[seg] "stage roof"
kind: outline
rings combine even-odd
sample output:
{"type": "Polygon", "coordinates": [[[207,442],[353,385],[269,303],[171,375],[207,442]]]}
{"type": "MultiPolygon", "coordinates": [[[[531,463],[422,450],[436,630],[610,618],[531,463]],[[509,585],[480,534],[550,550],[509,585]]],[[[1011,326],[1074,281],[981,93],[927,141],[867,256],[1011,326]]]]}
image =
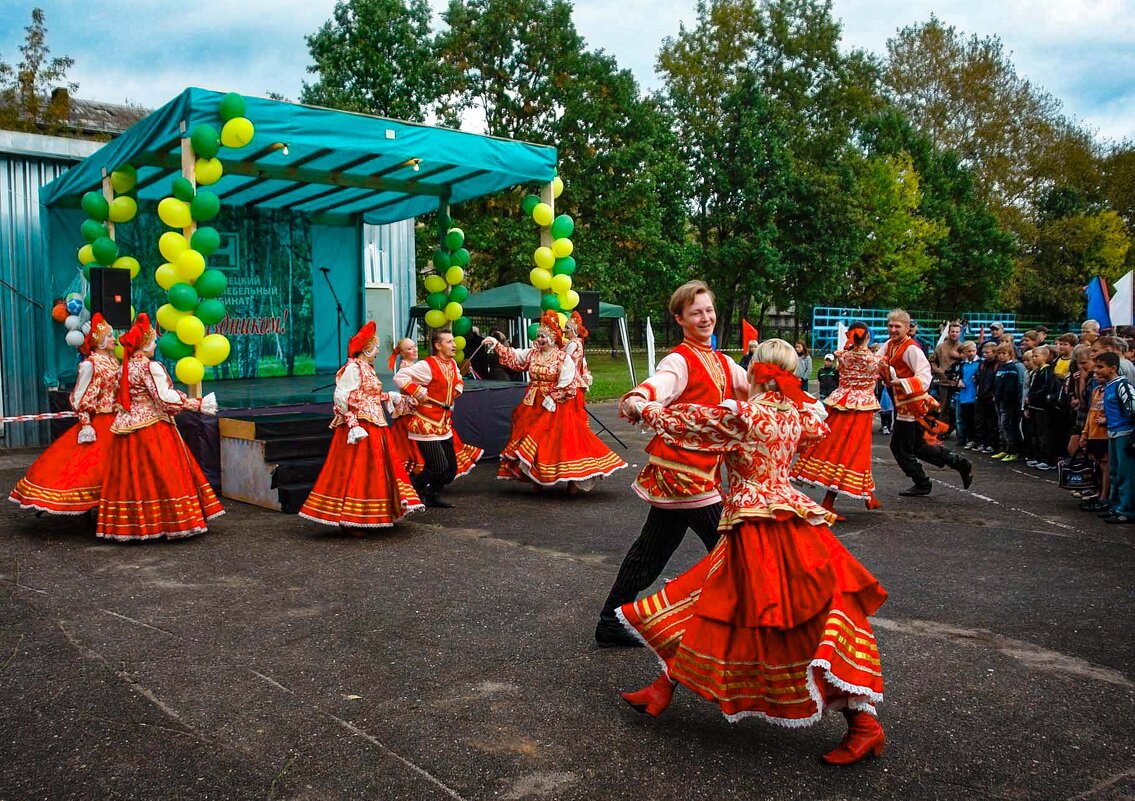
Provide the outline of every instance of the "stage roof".
{"type": "MultiPolygon", "coordinates": [[[[361,215],[367,223],[389,223],[436,211],[442,199],[452,205],[526,183],[546,183],[555,176],[556,148],[360,114],[246,96],[246,116],[255,125],[254,141],[239,150],[222,147],[218,156],[224,164],[224,177],[210,188],[227,205],[292,210],[305,214],[361,215]]],[[[46,206],[77,205],[82,193],[101,187],[102,173],[130,162],[138,169],[138,198],[155,202],[171,194],[170,180],[181,173],[180,140],[204,122],[221,129],[218,111],[223,93],[190,87],[42,189],[41,202],[46,206]]]]}
{"type": "MultiPolygon", "coordinates": [[[[517,282],[470,295],[461,305],[466,316],[491,316],[512,317],[521,316],[531,319],[538,318],[542,313],[540,302],[543,293],[531,285],[517,282]]],[[[603,319],[616,319],[625,317],[625,309],[621,306],[600,301],[599,317],[603,319]]],[[[421,305],[412,309],[413,315],[420,318],[429,310],[428,306],[421,305]]]]}

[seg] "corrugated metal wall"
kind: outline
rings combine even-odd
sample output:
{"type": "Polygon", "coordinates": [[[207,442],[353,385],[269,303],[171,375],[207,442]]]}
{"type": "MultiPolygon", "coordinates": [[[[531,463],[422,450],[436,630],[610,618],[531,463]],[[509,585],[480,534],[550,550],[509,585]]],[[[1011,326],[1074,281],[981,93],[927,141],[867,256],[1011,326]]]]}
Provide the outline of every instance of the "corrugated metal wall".
{"type": "MultiPolygon", "coordinates": [[[[4,415],[27,414],[46,411],[47,401],[44,381],[47,321],[50,314],[50,272],[44,262],[46,252],[40,225],[39,189],[67,169],[74,161],[0,151],[0,282],[0,373],[0,394],[4,415]]],[[[44,444],[47,440],[47,425],[35,423],[17,423],[3,426],[3,444],[7,447],[44,444]]]]}
{"type": "Polygon", "coordinates": [[[365,285],[387,284],[394,286],[394,303],[395,327],[399,337],[406,328],[410,309],[416,301],[415,219],[411,219],[384,225],[364,225],[365,271],[365,285]]]}

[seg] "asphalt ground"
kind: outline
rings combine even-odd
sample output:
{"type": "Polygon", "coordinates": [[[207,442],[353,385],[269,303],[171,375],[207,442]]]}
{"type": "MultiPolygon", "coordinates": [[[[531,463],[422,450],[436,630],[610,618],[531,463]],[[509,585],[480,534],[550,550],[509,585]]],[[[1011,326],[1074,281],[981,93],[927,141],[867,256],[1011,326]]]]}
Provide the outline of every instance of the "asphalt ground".
{"type": "MultiPolygon", "coordinates": [[[[823,766],[816,757],[839,742],[844,725],[837,714],[807,729],[785,729],[750,720],[732,726],[709,704],[679,688],[671,708],[656,720],[636,713],[618,697],[656,677],[656,662],[644,649],[598,649],[591,639],[597,612],[647,509],[629,490],[647,436],[616,420],[612,403],[591,406],[630,447],[624,454],[632,465],[587,495],[541,493],[495,478],[495,463],[484,463],[447,493],[458,508],[413,514],[397,527],[357,539],[300,519],[230,501],[209,534],[178,543],[114,544],[97,541],[89,520],[36,517],[4,503],[0,523],[0,799],[296,799],[506,799],[1078,799],[1135,799],[1135,527],[1103,524],[1056,486],[1054,475],[976,457],[976,482],[967,492],[953,471],[933,471],[933,495],[905,500],[895,494],[907,484],[889,456],[887,437],[875,434],[873,457],[884,510],[869,512],[845,500],[836,535],[885,585],[891,597],[873,621],[883,660],[887,697],[879,711],[889,739],[883,757],[843,769],[823,766]]],[[[12,487],[36,453],[0,453],[0,487],[12,487]]],[[[691,533],[666,571],[674,576],[705,553],[691,533]]]]}

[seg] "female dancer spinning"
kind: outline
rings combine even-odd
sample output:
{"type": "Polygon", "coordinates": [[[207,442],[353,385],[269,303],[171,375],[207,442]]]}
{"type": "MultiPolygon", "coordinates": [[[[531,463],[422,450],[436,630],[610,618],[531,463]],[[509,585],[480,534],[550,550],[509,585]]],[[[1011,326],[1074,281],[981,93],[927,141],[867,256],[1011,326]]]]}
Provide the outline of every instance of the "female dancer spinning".
{"type": "Polygon", "coordinates": [[[759,345],[750,368],[750,394],[748,402],[728,401],[716,407],[680,404],[666,408],[655,402],[637,401],[643,421],[673,445],[724,454],[722,537],[707,557],[656,594],[618,608],[618,615],[628,630],[653,649],[663,665],[663,674],[647,688],[622,695],[635,709],[656,716],[668,706],[676,682],[717,704],[731,723],[752,715],[789,728],[815,724],[826,710],[842,710],[849,725],[842,743],[823,757],[829,764],[844,765],[883,751],[885,736],[875,717],[874,704],[882,699],[882,678],[877,647],[868,619],[887,598],[877,580],[846,551],[826,525],[832,515],[790,485],[787,468],[800,442],[813,441],[827,433],[818,411],[793,374],[798,360],[789,343],[774,338],[759,345]]]}

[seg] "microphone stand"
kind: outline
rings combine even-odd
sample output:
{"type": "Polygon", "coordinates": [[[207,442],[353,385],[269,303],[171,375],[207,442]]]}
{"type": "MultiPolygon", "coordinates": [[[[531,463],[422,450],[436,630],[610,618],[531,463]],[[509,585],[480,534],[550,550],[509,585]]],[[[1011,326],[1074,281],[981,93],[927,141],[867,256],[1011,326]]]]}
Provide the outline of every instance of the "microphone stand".
{"type": "MultiPolygon", "coordinates": [[[[337,314],[337,323],[336,327],[337,335],[337,354],[343,354],[342,343],[342,325],[347,322],[341,303],[329,278],[329,268],[325,267],[320,268],[330,292],[334,300],[337,314]]],[[[331,383],[320,386],[312,390],[312,393],[319,392],[336,385],[333,380],[331,383]]]]}

